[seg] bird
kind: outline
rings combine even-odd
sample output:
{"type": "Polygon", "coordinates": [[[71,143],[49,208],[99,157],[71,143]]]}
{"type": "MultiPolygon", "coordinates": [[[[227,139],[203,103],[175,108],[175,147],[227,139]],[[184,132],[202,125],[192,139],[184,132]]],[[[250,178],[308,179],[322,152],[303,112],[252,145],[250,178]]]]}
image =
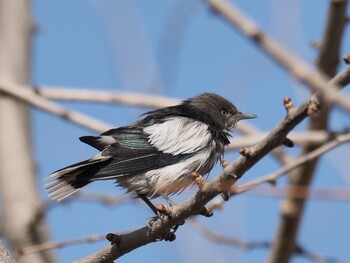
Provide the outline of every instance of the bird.
{"type": "Polygon", "coordinates": [[[165,198],[182,191],[193,184],[191,174],[195,172],[207,176],[214,166],[223,156],[225,147],[230,143],[229,139],[238,121],[257,117],[256,115],[241,112],[229,101],[223,97],[214,93],[204,93],[197,96],[184,100],[180,104],[150,111],[143,114],[141,119],[132,124],[125,126],[108,130],[97,136],[85,136],[78,138],[83,142],[95,148],[100,151],[97,155],[87,160],[82,161],[56,171],[46,177],[50,180],[46,185],[47,194],[54,200],[60,201],[70,196],[83,187],[95,181],[104,180],[114,180],[116,185],[140,198],[155,212],[157,211],[149,199],[161,196],[165,198]]]}

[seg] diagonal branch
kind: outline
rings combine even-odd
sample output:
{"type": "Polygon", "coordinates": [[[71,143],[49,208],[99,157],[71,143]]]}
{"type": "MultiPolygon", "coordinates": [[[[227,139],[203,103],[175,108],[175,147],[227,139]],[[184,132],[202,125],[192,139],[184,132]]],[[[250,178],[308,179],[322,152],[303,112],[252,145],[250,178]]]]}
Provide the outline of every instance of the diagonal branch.
{"type": "Polygon", "coordinates": [[[216,12],[222,16],[232,25],[252,41],[274,60],[291,74],[291,75],[309,86],[313,92],[318,92],[324,96],[329,103],[333,103],[349,112],[350,110],[350,98],[344,94],[339,94],[337,87],[327,84],[328,78],[323,73],[313,69],[301,59],[283,47],[278,43],[264,33],[256,24],[237,9],[233,4],[223,0],[208,0],[210,7],[216,12]]]}
{"type": "Polygon", "coordinates": [[[338,135],[335,139],[304,155],[303,155],[272,173],[268,175],[261,177],[239,186],[239,187],[232,189],[232,194],[237,194],[245,192],[257,186],[265,183],[274,182],[280,177],[285,174],[302,165],[309,161],[314,159],[339,146],[350,141],[350,134],[345,134],[343,135],[338,135]]]}
{"type": "Polygon", "coordinates": [[[109,125],[79,112],[67,110],[67,109],[61,106],[56,103],[49,101],[36,93],[33,89],[30,89],[24,86],[14,84],[10,83],[0,82],[0,92],[4,94],[9,95],[19,100],[29,104],[38,108],[45,111],[60,117],[68,121],[73,122],[83,127],[100,133],[107,130],[113,127],[109,125]]]}
{"type": "MultiPolygon", "coordinates": [[[[327,21],[317,64],[318,70],[331,77],[335,75],[338,64],[341,41],[346,21],[346,12],[348,0],[332,0],[330,4],[327,21]]],[[[305,200],[296,200],[287,193],[287,197],[283,203],[280,222],[276,236],[275,244],[271,252],[269,262],[288,262],[293,249],[297,241],[297,234],[303,214],[303,209],[305,204],[305,200]]],[[[315,172],[319,159],[315,158],[293,172],[291,176],[290,187],[288,193],[292,193],[294,186],[303,186],[307,187],[311,182],[315,172]]],[[[329,114],[331,110],[331,106],[327,99],[326,94],[319,94],[318,99],[322,105],[322,111],[317,115],[312,117],[309,126],[309,131],[327,131],[328,125],[329,114]]],[[[306,155],[316,150],[319,145],[306,145],[302,151],[302,155],[306,155]]],[[[337,83],[343,87],[346,82],[346,78],[340,74],[330,82],[337,83]]]]}
{"type": "MultiPolygon", "coordinates": [[[[234,247],[247,250],[260,249],[260,248],[264,249],[268,249],[272,247],[272,242],[264,241],[245,241],[230,237],[223,234],[217,233],[207,228],[202,224],[198,221],[192,219],[191,222],[194,227],[205,237],[215,243],[225,244],[234,247]]],[[[323,263],[329,262],[336,263],[345,263],[344,261],[328,256],[324,256],[318,253],[312,252],[299,245],[298,245],[293,252],[293,255],[303,257],[310,260],[314,262],[323,263]]]]}
{"type": "MultiPolygon", "coordinates": [[[[285,142],[287,134],[310,114],[310,108],[314,109],[318,107],[310,100],[305,102],[295,109],[290,109],[287,115],[265,138],[255,145],[247,149],[247,154],[238,158],[236,161],[226,166],[220,174],[211,181],[205,182],[197,193],[182,203],[172,207],[167,210],[169,215],[162,220],[158,219],[152,226],[152,229],[144,227],[124,235],[116,235],[118,238],[118,244],[109,245],[93,254],[75,262],[84,263],[111,262],[125,254],[144,245],[162,240],[164,235],[174,226],[180,224],[190,216],[198,214],[203,211],[203,207],[211,200],[222,192],[227,192],[238,179],[256,163],[271,151],[285,142]]],[[[348,80],[350,82],[350,73],[348,80]]],[[[349,66],[346,70],[350,70],[349,66]]]]}

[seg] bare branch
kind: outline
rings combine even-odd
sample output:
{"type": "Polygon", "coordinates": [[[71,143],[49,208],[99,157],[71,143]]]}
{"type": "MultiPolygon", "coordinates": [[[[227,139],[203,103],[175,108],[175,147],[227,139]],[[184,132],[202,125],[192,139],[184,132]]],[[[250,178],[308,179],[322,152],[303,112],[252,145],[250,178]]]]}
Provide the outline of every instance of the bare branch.
{"type": "MultiPolygon", "coordinates": [[[[335,134],[330,132],[324,131],[303,131],[301,132],[292,132],[288,137],[296,144],[302,146],[311,145],[315,145],[317,146],[330,140],[335,134]]],[[[231,150],[235,150],[243,147],[247,147],[254,144],[258,142],[265,137],[268,133],[258,133],[251,135],[246,135],[231,139],[229,146],[225,149],[228,151],[231,150]]]]}
{"type": "Polygon", "coordinates": [[[261,185],[261,186],[251,189],[247,194],[262,196],[268,197],[281,198],[285,198],[287,197],[295,199],[306,199],[311,200],[309,199],[332,201],[350,201],[350,189],[346,187],[342,188],[316,188],[314,187],[310,188],[307,186],[283,186],[279,187],[277,186],[261,185]]]}
{"type": "Polygon", "coordinates": [[[85,201],[92,202],[97,202],[106,205],[111,206],[115,206],[124,203],[132,201],[132,197],[125,195],[122,196],[118,195],[109,195],[84,191],[79,191],[81,192],[77,192],[74,196],[74,198],[85,201]]]}
{"type": "Polygon", "coordinates": [[[16,263],[15,259],[12,256],[3,244],[1,240],[0,241],[0,262],[5,263],[16,263]]]}
{"type": "Polygon", "coordinates": [[[74,88],[45,87],[36,87],[35,90],[36,93],[48,99],[57,100],[63,100],[78,101],[106,103],[118,104],[122,104],[131,106],[146,107],[160,108],[178,104],[179,100],[173,98],[152,94],[153,95],[147,94],[127,92],[116,92],[84,89],[74,88]]]}
{"type": "Polygon", "coordinates": [[[77,124],[83,127],[101,133],[113,127],[98,120],[83,114],[75,111],[70,111],[59,105],[53,102],[49,101],[41,96],[35,93],[35,91],[24,86],[12,84],[13,83],[5,83],[3,80],[0,84],[0,91],[5,94],[10,95],[21,101],[22,101],[38,108],[45,111],[60,117],[66,120],[77,124]]]}
{"type": "MultiPolygon", "coordinates": [[[[0,92],[0,125],[1,129],[0,144],[0,197],[2,212],[3,233],[12,251],[24,246],[42,243],[49,239],[48,229],[44,218],[34,223],[35,213],[42,204],[37,187],[37,179],[35,171],[31,141],[30,113],[27,105],[7,96],[0,92]]],[[[13,92],[18,92],[16,89],[17,85],[27,85],[30,79],[31,36],[33,27],[29,0],[13,0],[9,1],[0,1],[0,80],[17,84],[12,86],[13,92]]],[[[19,263],[32,263],[55,262],[54,254],[51,252],[33,254],[22,258],[19,263]]]]}
{"type": "Polygon", "coordinates": [[[311,160],[316,158],[340,145],[350,141],[350,132],[349,134],[341,135],[337,136],[334,140],[328,143],[321,146],[313,151],[306,154],[291,162],[274,172],[268,175],[259,178],[242,185],[232,190],[233,194],[243,193],[259,185],[264,183],[275,182],[278,178],[294,169],[299,166],[311,160]]]}
{"type": "MultiPolygon", "coordinates": [[[[190,221],[194,227],[196,229],[205,237],[215,243],[224,244],[232,246],[238,248],[247,250],[260,249],[258,248],[268,249],[272,247],[272,243],[267,241],[263,242],[250,242],[244,241],[221,234],[215,232],[209,229],[202,224],[195,220],[191,219],[190,221]]],[[[319,263],[346,263],[343,261],[339,260],[332,257],[320,255],[319,253],[312,252],[306,249],[299,245],[295,249],[293,253],[295,256],[297,255],[319,263]]]]}
{"type": "Polygon", "coordinates": [[[71,240],[59,242],[49,242],[27,247],[25,247],[20,250],[16,252],[16,258],[19,258],[25,255],[36,253],[53,249],[58,248],[80,244],[88,243],[92,243],[105,239],[106,234],[101,234],[103,235],[94,235],[86,237],[71,240]]]}
{"type": "Polygon", "coordinates": [[[263,248],[266,249],[272,246],[270,242],[254,242],[242,241],[242,240],[231,237],[226,236],[212,231],[202,224],[199,221],[192,218],[190,221],[195,229],[208,239],[216,243],[225,244],[238,248],[248,250],[263,248]]]}
{"type": "Polygon", "coordinates": [[[162,220],[158,220],[152,225],[152,229],[145,227],[128,234],[122,235],[118,246],[115,244],[107,247],[84,259],[77,261],[81,263],[94,262],[111,262],[122,255],[148,243],[163,239],[163,235],[173,226],[181,223],[187,218],[202,211],[205,204],[222,192],[227,192],[230,188],[237,180],[246,171],[267,154],[276,147],[282,144],[287,134],[291,130],[307,116],[308,106],[309,103],[305,103],[293,111],[263,140],[250,148],[250,157],[241,157],[235,162],[224,168],[220,175],[213,180],[205,183],[200,191],[184,202],[177,206],[172,207],[171,215],[162,220]]]}
{"type": "Polygon", "coordinates": [[[307,84],[311,88],[313,92],[319,92],[326,98],[328,102],[333,103],[349,112],[350,110],[350,98],[345,94],[339,94],[338,89],[335,85],[327,85],[328,79],[323,73],[313,69],[301,59],[294,55],[268,36],[251,20],[240,11],[230,2],[230,3],[225,0],[208,0],[208,3],[215,12],[221,15],[226,19],[236,28],[266,52],[271,58],[277,62],[293,76],[302,82],[307,84]]]}
{"type": "MultiPolygon", "coordinates": [[[[339,52],[341,44],[341,40],[346,22],[346,13],[348,2],[347,0],[333,0],[329,2],[330,6],[325,30],[320,49],[320,55],[317,64],[318,70],[331,77],[336,73],[336,69],[338,65],[338,61],[340,56],[339,52]]],[[[269,262],[288,262],[291,254],[296,242],[299,225],[303,214],[304,200],[299,200],[291,198],[287,196],[282,207],[280,224],[276,236],[275,245],[271,252],[269,262]]],[[[318,162],[318,158],[316,158],[295,170],[290,177],[291,190],[288,193],[292,191],[294,186],[304,185],[305,187],[311,183],[318,162]]],[[[318,93],[316,97],[318,101],[322,104],[322,111],[318,114],[312,117],[309,126],[309,131],[322,130],[328,130],[328,122],[331,106],[328,102],[327,94],[318,93]]],[[[343,87],[348,84],[349,72],[344,71],[332,79],[331,83],[343,87]]],[[[303,150],[302,154],[306,154],[316,149],[317,145],[306,145],[303,150]]]]}
{"type": "Polygon", "coordinates": [[[242,156],[232,163],[226,166],[220,174],[211,181],[205,182],[200,190],[193,196],[179,205],[170,208],[170,215],[162,220],[158,219],[152,226],[152,230],[145,226],[133,232],[120,236],[118,244],[110,245],[91,255],[78,261],[79,263],[100,262],[110,262],[135,249],[146,244],[162,240],[165,234],[169,231],[172,226],[181,224],[186,219],[191,216],[202,212],[205,205],[216,196],[223,192],[228,192],[232,185],[249,169],[271,151],[285,142],[287,134],[310,114],[310,108],[317,109],[317,106],[311,101],[307,101],[298,107],[289,110],[287,116],[262,140],[258,143],[247,149],[245,156],[242,156]]]}

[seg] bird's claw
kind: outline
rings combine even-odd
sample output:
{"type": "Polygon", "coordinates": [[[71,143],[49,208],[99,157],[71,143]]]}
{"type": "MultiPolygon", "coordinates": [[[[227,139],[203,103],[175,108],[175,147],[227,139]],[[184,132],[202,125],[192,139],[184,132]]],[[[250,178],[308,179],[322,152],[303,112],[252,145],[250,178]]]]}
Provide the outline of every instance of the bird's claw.
{"type": "Polygon", "coordinates": [[[152,229],[152,227],[155,221],[156,221],[160,218],[157,216],[148,218],[147,217],[146,224],[149,229],[152,229]]]}
{"type": "Polygon", "coordinates": [[[176,238],[176,234],[175,236],[174,232],[170,231],[166,233],[165,233],[163,237],[165,241],[167,241],[171,242],[175,240],[176,238]]]}
{"type": "Polygon", "coordinates": [[[182,222],[172,227],[168,232],[163,235],[164,240],[167,241],[171,242],[175,240],[176,238],[176,237],[175,233],[181,224],[182,226],[185,222],[186,221],[182,221],[182,222]]]}

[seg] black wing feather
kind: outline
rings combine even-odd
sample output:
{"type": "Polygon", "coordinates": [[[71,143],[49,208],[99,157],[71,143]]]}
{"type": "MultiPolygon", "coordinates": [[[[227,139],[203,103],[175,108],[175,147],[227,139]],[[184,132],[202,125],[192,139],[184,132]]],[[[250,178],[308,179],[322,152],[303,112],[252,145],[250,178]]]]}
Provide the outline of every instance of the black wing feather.
{"type": "MultiPolygon", "coordinates": [[[[129,126],[110,130],[100,135],[103,136],[110,136],[114,138],[116,142],[112,144],[101,152],[103,156],[111,156],[110,161],[95,174],[92,180],[96,180],[116,178],[123,176],[129,176],[147,172],[151,170],[160,168],[177,163],[194,155],[196,153],[173,155],[159,151],[152,145],[148,141],[149,139],[142,129],[129,126]]],[[[96,148],[98,144],[93,141],[97,141],[100,137],[86,136],[81,140],[96,148]]]]}

